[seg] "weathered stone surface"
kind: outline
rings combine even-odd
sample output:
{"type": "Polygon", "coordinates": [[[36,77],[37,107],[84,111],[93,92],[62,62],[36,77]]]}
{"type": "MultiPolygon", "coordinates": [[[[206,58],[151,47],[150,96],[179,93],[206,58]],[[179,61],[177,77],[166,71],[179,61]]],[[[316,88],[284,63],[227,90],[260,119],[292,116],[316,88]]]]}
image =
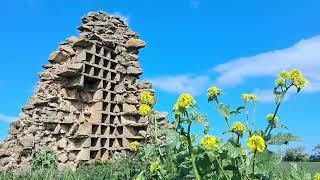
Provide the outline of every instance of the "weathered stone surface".
{"type": "Polygon", "coordinates": [[[126,70],[125,67],[119,64],[117,64],[116,69],[117,71],[123,74],[126,74],[126,70]]]}
{"type": "Polygon", "coordinates": [[[125,112],[132,113],[137,111],[137,107],[134,105],[127,104],[123,104],[123,109],[125,112]]]}
{"type": "Polygon", "coordinates": [[[130,66],[127,68],[127,72],[128,74],[141,75],[143,72],[141,68],[137,68],[132,66],[130,66]]]}
{"type": "Polygon", "coordinates": [[[21,143],[23,147],[28,148],[32,147],[34,146],[34,142],[35,138],[34,137],[30,135],[25,135],[27,136],[22,137],[20,141],[20,143],[21,143]]]}
{"type": "Polygon", "coordinates": [[[68,156],[64,153],[60,155],[58,159],[60,161],[63,163],[64,163],[68,160],[68,156]]]}
{"type": "MultiPolygon", "coordinates": [[[[139,64],[139,49],[146,46],[145,42],[139,39],[138,34],[132,32],[126,23],[119,18],[100,12],[94,12],[82,18],[83,23],[79,28],[81,37],[70,37],[61,43],[55,52],[50,55],[48,65],[44,65],[44,71],[39,73],[40,81],[37,86],[35,94],[29,99],[29,103],[22,108],[22,112],[18,120],[10,123],[9,136],[0,147],[0,170],[17,169],[30,169],[32,154],[37,150],[52,151],[58,156],[58,170],[74,169],[82,162],[93,162],[97,160],[103,160],[110,154],[109,149],[125,151],[130,151],[129,144],[120,142],[129,142],[133,140],[143,142],[150,136],[147,131],[141,129],[141,125],[147,130],[148,122],[147,118],[141,117],[138,112],[139,102],[138,98],[141,91],[146,90],[153,92],[151,83],[138,80],[143,72],[139,64]],[[124,131],[124,127],[130,129],[130,131],[124,131]]],[[[158,114],[160,126],[166,123],[167,118],[165,114],[158,114]]]]}
{"type": "Polygon", "coordinates": [[[152,89],[152,85],[151,82],[147,81],[139,81],[137,86],[138,86],[139,89],[152,89]]]}
{"type": "Polygon", "coordinates": [[[56,63],[62,63],[66,61],[67,61],[68,57],[68,54],[62,51],[56,51],[58,52],[54,52],[50,55],[49,60],[50,61],[56,63]]]}
{"type": "Polygon", "coordinates": [[[130,38],[126,43],[126,47],[131,48],[142,48],[146,46],[146,43],[143,41],[139,39],[134,38],[130,38]]]}

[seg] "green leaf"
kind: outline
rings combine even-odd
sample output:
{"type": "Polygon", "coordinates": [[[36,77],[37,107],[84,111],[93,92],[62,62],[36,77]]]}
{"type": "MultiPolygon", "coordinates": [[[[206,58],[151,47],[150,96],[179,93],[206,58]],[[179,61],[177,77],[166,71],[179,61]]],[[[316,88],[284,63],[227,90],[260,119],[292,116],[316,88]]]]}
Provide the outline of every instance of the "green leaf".
{"type": "Polygon", "coordinates": [[[144,171],[140,172],[140,174],[134,179],[137,180],[145,180],[145,179],[143,175],[145,171],[144,171]]]}
{"type": "Polygon", "coordinates": [[[204,130],[204,134],[208,134],[208,133],[210,130],[210,128],[207,117],[205,115],[198,113],[196,113],[193,117],[192,121],[195,123],[202,125],[205,129],[204,130]]]}
{"type": "Polygon", "coordinates": [[[231,111],[230,114],[237,114],[235,115],[240,114],[241,114],[241,110],[245,109],[245,107],[241,106],[239,107],[234,111],[231,111]]]}
{"type": "Polygon", "coordinates": [[[280,145],[287,144],[292,141],[301,141],[301,138],[297,136],[295,136],[290,133],[278,133],[278,134],[271,136],[269,140],[268,139],[267,144],[272,145],[280,145]]]}
{"type": "Polygon", "coordinates": [[[258,174],[260,173],[265,175],[269,173],[272,169],[275,165],[276,166],[281,163],[282,160],[280,155],[279,155],[268,150],[265,150],[265,151],[261,153],[257,153],[256,156],[255,163],[256,161],[256,169],[258,174]]]}
{"type": "Polygon", "coordinates": [[[284,124],[276,124],[275,128],[279,128],[288,129],[286,125],[284,124]]]}
{"type": "Polygon", "coordinates": [[[229,157],[234,158],[239,157],[241,155],[241,151],[242,149],[238,147],[235,147],[231,142],[227,142],[223,147],[223,149],[227,151],[229,157]]]}
{"type": "Polygon", "coordinates": [[[231,114],[231,106],[230,105],[224,106],[221,102],[217,108],[217,109],[222,115],[224,117],[229,119],[231,114]]]}
{"type": "Polygon", "coordinates": [[[284,97],[285,96],[285,92],[281,92],[274,90],[276,104],[279,104],[284,97]]]}

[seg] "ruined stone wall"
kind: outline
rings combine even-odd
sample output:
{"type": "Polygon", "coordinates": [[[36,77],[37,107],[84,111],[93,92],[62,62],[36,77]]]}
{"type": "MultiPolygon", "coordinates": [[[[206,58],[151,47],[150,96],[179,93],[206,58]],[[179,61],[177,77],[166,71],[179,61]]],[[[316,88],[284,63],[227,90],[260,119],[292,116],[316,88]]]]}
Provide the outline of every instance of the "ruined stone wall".
{"type": "MultiPolygon", "coordinates": [[[[152,91],[151,83],[138,80],[142,72],[138,59],[139,49],[145,47],[145,43],[133,32],[128,28],[127,24],[117,17],[98,12],[89,14],[82,18],[83,25],[79,27],[81,37],[71,37],[61,43],[57,50],[50,55],[49,60],[50,64],[43,66],[45,70],[39,74],[40,80],[35,93],[30,99],[28,105],[24,106],[19,120],[12,122],[9,131],[10,135],[0,147],[0,169],[23,168],[29,168],[33,152],[37,149],[52,150],[57,154],[60,170],[67,167],[76,168],[80,162],[89,162],[97,160],[107,160],[114,152],[129,152],[129,143],[135,141],[144,142],[147,136],[147,121],[139,115],[137,109],[139,105],[138,98],[141,91],[146,90],[152,91]]],[[[164,114],[161,118],[165,118],[164,114]]]]}

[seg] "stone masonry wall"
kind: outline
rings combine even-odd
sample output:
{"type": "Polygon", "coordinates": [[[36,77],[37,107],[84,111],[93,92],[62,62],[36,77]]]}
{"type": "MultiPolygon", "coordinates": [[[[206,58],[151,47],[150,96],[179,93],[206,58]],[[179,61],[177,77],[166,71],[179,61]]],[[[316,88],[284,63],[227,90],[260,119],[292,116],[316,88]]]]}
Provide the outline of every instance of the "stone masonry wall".
{"type": "MultiPolygon", "coordinates": [[[[83,25],[79,27],[81,37],[71,37],[62,42],[56,51],[51,54],[49,58],[50,64],[43,66],[45,70],[39,74],[40,80],[35,93],[30,99],[28,104],[22,108],[23,112],[18,120],[11,123],[8,137],[0,147],[0,170],[23,168],[29,168],[33,153],[36,149],[51,150],[57,154],[59,165],[59,169],[74,168],[78,166],[80,162],[90,162],[98,160],[106,160],[115,152],[125,153],[129,151],[129,143],[135,141],[144,142],[148,135],[148,123],[137,111],[139,105],[138,98],[141,91],[148,90],[153,91],[150,82],[139,80],[139,76],[143,73],[138,60],[139,49],[145,47],[145,42],[139,39],[138,35],[130,30],[126,23],[119,18],[100,12],[89,14],[82,18],[83,25]]],[[[160,118],[166,119],[166,114],[159,113],[160,118]]]]}

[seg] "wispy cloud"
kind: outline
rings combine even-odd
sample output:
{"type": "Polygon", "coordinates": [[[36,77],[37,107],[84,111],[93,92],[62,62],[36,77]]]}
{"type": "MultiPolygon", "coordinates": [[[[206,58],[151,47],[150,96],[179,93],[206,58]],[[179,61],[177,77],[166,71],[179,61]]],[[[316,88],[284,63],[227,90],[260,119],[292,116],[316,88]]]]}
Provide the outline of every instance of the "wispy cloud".
{"type": "MultiPolygon", "coordinates": [[[[218,78],[211,78],[211,74],[209,74],[198,76],[187,74],[189,75],[164,76],[151,79],[154,85],[161,90],[173,93],[178,93],[189,92],[195,95],[199,95],[205,92],[206,88],[213,84],[223,88],[234,87],[241,84],[245,84],[250,79],[255,79],[263,77],[270,77],[274,78],[278,73],[284,70],[290,70],[295,68],[301,70],[310,82],[301,93],[309,93],[320,92],[320,36],[316,36],[309,39],[305,39],[298,42],[289,48],[262,53],[254,56],[237,58],[223,64],[217,65],[211,69],[218,74],[218,78]]],[[[273,90],[271,89],[253,89],[253,92],[258,95],[260,102],[274,102],[273,90]]],[[[289,92],[288,97],[295,92],[289,92]]]]}
{"type": "MultiPolygon", "coordinates": [[[[283,70],[297,69],[301,70],[310,82],[302,92],[307,93],[320,92],[320,36],[316,36],[309,39],[305,39],[298,42],[289,48],[267,52],[256,55],[255,56],[238,58],[214,67],[213,70],[219,74],[218,78],[216,80],[216,84],[223,86],[234,86],[245,83],[249,79],[263,77],[273,77],[283,70]]],[[[260,101],[268,103],[274,101],[273,89],[257,89],[253,91],[258,95],[260,101]]],[[[294,91],[288,93],[287,100],[294,91]]]]}
{"type": "Polygon", "coordinates": [[[195,95],[199,95],[203,93],[206,89],[208,84],[209,84],[209,77],[204,75],[205,76],[194,76],[186,74],[185,75],[169,76],[164,76],[151,79],[150,79],[154,86],[159,89],[167,92],[176,93],[189,93],[195,95]]]}
{"type": "Polygon", "coordinates": [[[200,7],[200,0],[191,0],[189,1],[191,8],[192,8],[196,9],[200,7]]]}
{"type": "MultiPolygon", "coordinates": [[[[271,103],[275,102],[275,96],[273,92],[273,89],[256,89],[252,92],[257,95],[257,100],[258,102],[267,103],[271,103]]],[[[287,101],[293,94],[297,92],[295,88],[294,90],[293,88],[289,90],[286,95],[284,99],[284,101],[287,101]]]]}
{"type": "Polygon", "coordinates": [[[214,67],[213,70],[219,74],[219,76],[216,80],[217,84],[224,86],[233,86],[238,85],[243,83],[250,78],[267,77],[272,77],[279,73],[280,71],[293,69],[296,68],[301,70],[310,81],[308,86],[305,91],[308,92],[313,92],[320,91],[320,36],[316,36],[309,39],[305,39],[300,41],[289,48],[267,52],[253,56],[249,57],[244,57],[232,60],[228,62],[214,67]]]}
{"type": "Polygon", "coordinates": [[[129,24],[130,18],[128,15],[124,15],[123,13],[117,11],[112,13],[113,16],[117,16],[121,18],[125,23],[129,24]]]}
{"type": "Polygon", "coordinates": [[[14,120],[18,119],[18,117],[9,116],[1,114],[0,115],[0,121],[9,122],[10,122],[14,120]]]}

